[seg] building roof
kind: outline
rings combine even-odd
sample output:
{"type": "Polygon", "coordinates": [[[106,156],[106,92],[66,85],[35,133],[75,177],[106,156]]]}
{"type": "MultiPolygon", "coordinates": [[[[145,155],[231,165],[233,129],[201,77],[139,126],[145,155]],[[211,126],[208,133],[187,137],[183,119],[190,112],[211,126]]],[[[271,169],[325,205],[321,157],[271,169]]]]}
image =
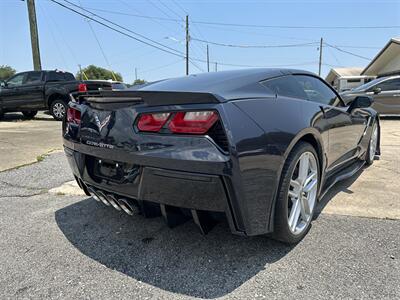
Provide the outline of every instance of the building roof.
{"type": "Polygon", "coordinates": [[[328,82],[333,82],[336,77],[355,76],[360,76],[361,73],[363,69],[362,67],[348,67],[346,68],[332,68],[328,74],[326,78],[327,83],[328,82]]]}
{"type": "Polygon", "coordinates": [[[392,38],[385,46],[372,60],[367,66],[361,73],[361,75],[372,75],[377,76],[391,73],[400,72],[400,70],[397,64],[391,64],[391,61],[395,60],[400,60],[400,38],[392,38]]]}

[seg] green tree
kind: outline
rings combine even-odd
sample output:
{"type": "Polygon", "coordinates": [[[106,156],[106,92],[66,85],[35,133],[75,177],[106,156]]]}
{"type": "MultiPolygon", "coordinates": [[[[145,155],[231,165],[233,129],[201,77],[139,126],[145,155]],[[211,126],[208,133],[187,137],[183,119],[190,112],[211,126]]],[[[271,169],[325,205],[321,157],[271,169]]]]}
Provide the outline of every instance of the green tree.
{"type": "Polygon", "coordinates": [[[141,85],[147,83],[147,81],[142,79],[136,79],[133,83],[133,85],[141,85]]]}
{"type": "Polygon", "coordinates": [[[16,73],[16,70],[11,67],[7,65],[0,65],[0,80],[5,80],[9,78],[16,73]]]}
{"type": "Polygon", "coordinates": [[[76,74],[76,78],[86,80],[110,80],[123,81],[123,79],[120,73],[115,72],[111,70],[108,70],[104,68],[93,65],[90,65],[85,68],[82,69],[82,75],[80,71],[76,74]]]}

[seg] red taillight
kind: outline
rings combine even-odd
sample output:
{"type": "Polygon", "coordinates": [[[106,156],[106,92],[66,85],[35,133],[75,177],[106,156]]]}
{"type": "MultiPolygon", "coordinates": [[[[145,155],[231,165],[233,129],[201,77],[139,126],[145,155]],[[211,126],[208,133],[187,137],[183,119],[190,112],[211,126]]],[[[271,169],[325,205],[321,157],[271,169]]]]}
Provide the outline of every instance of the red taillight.
{"type": "Polygon", "coordinates": [[[69,107],[67,111],[67,122],[70,123],[76,124],[80,124],[81,120],[81,112],[75,108],[69,107]]]}
{"type": "Polygon", "coordinates": [[[87,85],[83,83],[80,83],[78,86],[78,91],[81,92],[87,92],[87,85]]]}
{"type": "Polygon", "coordinates": [[[205,134],[214,124],[218,119],[218,114],[214,111],[196,111],[192,112],[180,112],[176,113],[169,124],[169,129],[174,133],[202,134],[205,134]]]}
{"type": "Polygon", "coordinates": [[[140,131],[153,132],[158,132],[164,125],[167,121],[170,115],[170,113],[155,113],[153,114],[142,114],[139,119],[137,126],[140,131]]]}

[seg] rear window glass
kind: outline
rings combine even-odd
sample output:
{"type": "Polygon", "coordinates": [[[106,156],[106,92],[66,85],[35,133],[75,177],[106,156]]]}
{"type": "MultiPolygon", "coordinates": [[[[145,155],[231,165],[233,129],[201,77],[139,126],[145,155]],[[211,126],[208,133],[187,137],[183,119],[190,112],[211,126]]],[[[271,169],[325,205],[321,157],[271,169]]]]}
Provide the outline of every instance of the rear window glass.
{"type": "Polygon", "coordinates": [[[128,87],[123,83],[112,83],[112,89],[121,90],[121,89],[125,89],[128,87]]]}
{"type": "Polygon", "coordinates": [[[300,85],[292,76],[282,76],[284,77],[280,77],[271,79],[261,82],[261,84],[276,93],[277,95],[282,96],[301,99],[307,100],[308,98],[302,87],[300,85]]]}
{"type": "Polygon", "coordinates": [[[70,73],[64,73],[65,79],[67,81],[74,81],[75,79],[74,75],[70,73]]]}
{"type": "Polygon", "coordinates": [[[47,81],[68,81],[75,80],[75,78],[71,73],[67,73],[61,72],[51,71],[53,72],[49,72],[47,76],[47,81]]]}

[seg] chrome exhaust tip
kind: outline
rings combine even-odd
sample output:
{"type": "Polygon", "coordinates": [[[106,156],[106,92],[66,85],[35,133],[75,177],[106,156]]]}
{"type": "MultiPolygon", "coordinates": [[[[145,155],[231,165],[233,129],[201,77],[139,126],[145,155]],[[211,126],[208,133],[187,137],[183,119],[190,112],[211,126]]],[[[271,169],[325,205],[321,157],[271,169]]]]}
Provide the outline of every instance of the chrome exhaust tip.
{"type": "Polygon", "coordinates": [[[99,197],[94,189],[90,187],[87,188],[90,195],[93,199],[99,202],[101,202],[101,201],[99,197]]]}
{"type": "Polygon", "coordinates": [[[114,195],[108,194],[107,197],[108,202],[113,206],[116,210],[121,211],[121,208],[117,201],[117,200],[114,195]]]}
{"type": "Polygon", "coordinates": [[[109,201],[108,201],[106,196],[105,195],[102,191],[97,190],[96,192],[98,197],[99,197],[100,201],[107,206],[110,206],[111,205],[109,201]]]}
{"type": "Polygon", "coordinates": [[[121,199],[118,199],[118,202],[123,211],[129,215],[133,216],[136,211],[137,213],[137,211],[136,207],[130,204],[128,199],[123,198],[119,198],[121,199]]]}

